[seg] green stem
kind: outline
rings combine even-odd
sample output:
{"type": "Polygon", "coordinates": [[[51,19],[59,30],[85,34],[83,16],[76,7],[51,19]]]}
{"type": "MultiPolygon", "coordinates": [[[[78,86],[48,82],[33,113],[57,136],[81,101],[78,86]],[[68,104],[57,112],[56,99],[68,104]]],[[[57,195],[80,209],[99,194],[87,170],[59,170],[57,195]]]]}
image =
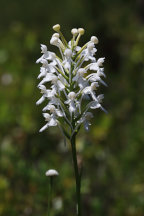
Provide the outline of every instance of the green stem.
{"type": "Polygon", "coordinates": [[[74,169],[75,174],[76,188],[77,204],[77,216],[81,216],[81,177],[79,172],[77,159],[76,146],[76,135],[74,134],[71,139],[72,156],[73,159],[74,169]]]}
{"type": "Polygon", "coordinates": [[[53,177],[51,176],[49,180],[49,190],[48,203],[48,216],[51,216],[52,202],[52,191],[53,181],[53,177]]]}

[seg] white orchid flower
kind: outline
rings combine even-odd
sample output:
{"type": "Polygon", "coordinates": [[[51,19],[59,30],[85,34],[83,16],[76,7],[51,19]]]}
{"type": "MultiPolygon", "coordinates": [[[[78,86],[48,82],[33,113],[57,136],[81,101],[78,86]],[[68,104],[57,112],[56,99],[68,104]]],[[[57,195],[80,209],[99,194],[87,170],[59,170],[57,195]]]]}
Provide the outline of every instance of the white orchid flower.
{"type": "Polygon", "coordinates": [[[91,124],[90,121],[92,117],[93,119],[93,114],[90,112],[86,112],[84,116],[78,121],[78,125],[79,124],[83,123],[84,125],[85,130],[88,131],[91,124]]]}
{"type": "Polygon", "coordinates": [[[53,114],[51,114],[51,115],[47,113],[43,113],[43,115],[45,119],[45,121],[49,122],[45,124],[47,125],[44,125],[40,130],[40,132],[42,132],[49,127],[53,126],[57,126],[57,120],[53,114]]]}
{"type": "Polygon", "coordinates": [[[90,83],[92,84],[84,89],[83,90],[83,95],[91,95],[92,99],[95,101],[97,101],[97,96],[96,98],[95,89],[96,91],[97,87],[99,87],[99,86],[98,82],[92,82],[94,83],[90,83]]]}
{"type": "Polygon", "coordinates": [[[68,95],[68,100],[64,102],[66,103],[64,104],[68,104],[69,106],[69,112],[72,113],[76,111],[76,107],[75,103],[76,95],[74,92],[70,92],[68,95]]]}
{"type": "Polygon", "coordinates": [[[84,77],[85,73],[87,72],[84,68],[80,68],[77,72],[75,76],[73,77],[73,81],[76,82],[77,82],[77,83],[80,88],[81,89],[85,88],[88,84],[88,82],[84,77]]]}

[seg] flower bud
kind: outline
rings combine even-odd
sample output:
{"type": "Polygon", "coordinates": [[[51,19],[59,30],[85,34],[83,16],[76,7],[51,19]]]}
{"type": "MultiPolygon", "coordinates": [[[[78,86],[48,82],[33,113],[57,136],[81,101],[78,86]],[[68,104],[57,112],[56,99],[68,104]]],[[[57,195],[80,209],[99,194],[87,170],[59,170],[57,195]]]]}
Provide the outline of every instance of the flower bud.
{"type": "Polygon", "coordinates": [[[71,58],[72,54],[72,53],[71,49],[66,49],[64,53],[64,54],[66,57],[67,58],[71,58]]]}
{"type": "Polygon", "coordinates": [[[53,26],[53,30],[57,32],[60,30],[60,26],[61,25],[57,24],[53,26]]]}
{"type": "Polygon", "coordinates": [[[51,36],[54,37],[59,38],[60,34],[59,36],[59,33],[55,33],[51,36]]]}
{"type": "Polygon", "coordinates": [[[51,169],[47,171],[46,171],[45,175],[48,176],[52,177],[53,176],[58,176],[59,174],[56,170],[52,169],[51,169]]]}
{"type": "Polygon", "coordinates": [[[50,41],[50,44],[53,45],[57,46],[58,44],[58,38],[56,37],[52,37],[50,41]]]}
{"type": "Polygon", "coordinates": [[[68,97],[70,100],[74,100],[76,96],[75,92],[70,92],[68,95],[68,97]]]}
{"type": "Polygon", "coordinates": [[[79,34],[82,35],[84,34],[85,30],[83,28],[79,28],[78,31],[79,34]]]}
{"type": "Polygon", "coordinates": [[[98,44],[98,42],[99,42],[97,37],[96,36],[92,36],[91,38],[91,42],[95,43],[93,44],[98,44]]]}
{"type": "Polygon", "coordinates": [[[75,28],[74,27],[71,31],[71,33],[74,35],[72,36],[76,36],[78,34],[78,30],[75,28]]]}

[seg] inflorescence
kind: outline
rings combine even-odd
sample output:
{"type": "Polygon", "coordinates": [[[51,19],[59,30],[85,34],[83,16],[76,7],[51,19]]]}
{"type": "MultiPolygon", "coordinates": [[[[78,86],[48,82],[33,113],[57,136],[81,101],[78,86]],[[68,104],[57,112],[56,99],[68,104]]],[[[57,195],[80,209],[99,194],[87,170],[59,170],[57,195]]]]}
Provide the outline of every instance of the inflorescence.
{"type": "Polygon", "coordinates": [[[46,45],[41,44],[41,50],[42,56],[35,63],[41,63],[40,74],[38,75],[38,79],[42,78],[38,86],[43,96],[38,100],[36,104],[38,105],[47,100],[47,105],[43,108],[43,115],[45,119],[46,123],[40,130],[40,133],[49,127],[54,126],[59,126],[63,134],[69,139],[74,133],[77,133],[83,123],[85,129],[88,130],[90,125],[90,121],[93,116],[92,112],[89,110],[99,108],[106,112],[106,110],[102,107],[101,103],[103,98],[104,98],[103,94],[97,95],[96,92],[98,87],[100,83],[106,86],[106,84],[101,77],[105,77],[103,66],[104,58],[95,59],[95,54],[97,50],[95,46],[98,42],[97,36],[92,36],[89,42],[88,42],[82,47],[78,46],[80,38],[84,33],[84,29],[82,28],[77,29],[75,28],[71,30],[72,35],[72,39],[67,43],[60,29],[60,24],[53,26],[53,30],[57,32],[52,35],[50,43],[58,48],[62,57],[57,56],[54,52],[49,52],[46,45]]]}

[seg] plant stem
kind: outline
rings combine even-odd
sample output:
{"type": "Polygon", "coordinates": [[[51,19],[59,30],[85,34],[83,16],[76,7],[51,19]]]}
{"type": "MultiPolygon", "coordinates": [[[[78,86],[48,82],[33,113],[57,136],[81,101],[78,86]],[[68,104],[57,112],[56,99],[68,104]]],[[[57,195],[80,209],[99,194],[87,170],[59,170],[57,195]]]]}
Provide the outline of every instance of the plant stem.
{"type": "Polygon", "coordinates": [[[51,211],[52,207],[51,209],[52,201],[52,191],[53,181],[53,177],[51,176],[49,180],[49,190],[48,203],[48,216],[51,216],[51,211]]]}
{"type": "Polygon", "coordinates": [[[77,205],[77,216],[81,216],[81,176],[79,172],[78,164],[77,160],[76,145],[76,135],[74,134],[71,139],[72,156],[73,160],[74,170],[75,174],[76,188],[77,205]]]}

